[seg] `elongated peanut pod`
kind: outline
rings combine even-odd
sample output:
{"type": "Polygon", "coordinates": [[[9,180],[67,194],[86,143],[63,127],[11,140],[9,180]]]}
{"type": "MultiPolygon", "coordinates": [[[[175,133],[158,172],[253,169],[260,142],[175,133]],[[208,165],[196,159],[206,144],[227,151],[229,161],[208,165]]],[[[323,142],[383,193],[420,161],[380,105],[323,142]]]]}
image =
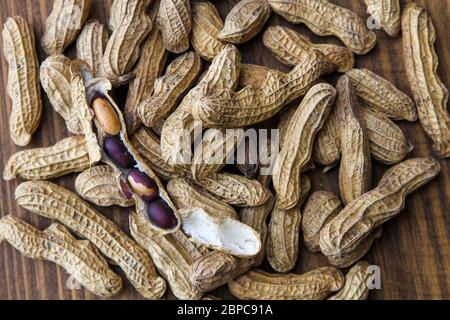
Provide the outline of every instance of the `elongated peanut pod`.
{"type": "Polygon", "coordinates": [[[415,158],[403,162],[393,167],[384,174],[381,180],[376,188],[364,194],[350,202],[347,206],[322,229],[320,236],[320,247],[322,252],[329,258],[337,258],[350,253],[371,234],[373,230],[394,217],[404,208],[406,196],[419,188],[437,176],[440,171],[440,164],[434,158],[415,158]]]}
{"type": "Polygon", "coordinates": [[[144,125],[148,127],[153,127],[160,119],[168,116],[176,106],[184,94],[190,87],[196,79],[201,70],[201,58],[196,52],[190,51],[176,58],[167,68],[166,74],[155,81],[153,95],[141,102],[138,107],[138,114],[144,125]]]}
{"type": "Polygon", "coordinates": [[[417,121],[417,112],[414,103],[411,98],[399,90],[391,83],[382,77],[367,69],[352,69],[346,73],[352,83],[355,91],[361,101],[363,106],[382,113],[393,120],[398,120],[417,121]]]}
{"type": "Polygon", "coordinates": [[[399,36],[401,29],[401,11],[400,4],[399,0],[364,0],[367,7],[367,11],[371,16],[376,24],[382,28],[389,36],[394,37],[399,36]]]}
{"type": "Polygon", "coordinates": [[[348,272],[345,277],[345,283],[342,289],[332,296],[327,299],[330,300],[365,300],[368,298],[370,289],[369,290],[368,283],[371,275],[370,270],[370,264],[365,261],[360,261],[351,268],[348,272]]]}
{"type": "Polygon", "coordinates": [[[327,84],[317,84],[310,89],[290,121],[286,134],[286,138],[283,142],[282,148],[275,163],[273,174],[273,181],[274,187],[278,195],[278,205],[280,209],[287,210],[292,208],[298,203],[301,193],[299,176],[303,168],[310,160],[315,136],[325,122],[329,114],[334,101],[336,92],[334,88],[327,84]]]}
{"type": "Polygon", "coordinates": [[[71,60],[60,53],[49,57],[41,64],[40,71],[40,78],[41,84],[48,97],[53,109],[65,120],[68,130],[74,134],[78,134],[82,133],[82,128],[72,101],[71,92],[71,75],[70,68],[71,60]]]}
{"type": "Polygon", "coordinates": [[[149,224],[148,220],[144,217],[133,212],[130,215],[130,230],[133,237],[140,245],[148,251],[153,260],[157,269],[167,281],[174,295],[179,299],[194,300],[200,299],[202,295],[189,281],[189,268],[194,260],[202,256],[202,254],[188,238],[179,230],[172,234],[164,235],[153,230],[149,224]]]}
{"type": "Polygon", "coordinates": [[[237,175],[226,173],[219,173],[196,181],[197,184],[226,203],[240,207],[247,207],[258,206],[266,202],[270,194],[267,188],[261,184],[258,180],[250,179],[237,175]]]}
{"type": "Polygon", "coordinates": [[[339,173],[339,182],[341,197],[345,205],[346,204],[368,191],[371,186],[372,168],[371,164],[369,140],[359,107],[358,100],[348,77],[344,75],[339,80],[337,86],[338,97],[336,101],[334,112],[339,130],[339,137],[342,156],[339,173]]]}
{"type": "Polygon", "coordinates": [[[82,198],[99,206],[110,206],[117,205],[123,207],[129,207],[134,205],[135,201],[132,199],[127,197],[117,184],[115,173],[112,167],[108,165],[100,165],[88,169],[78,175],[75,181],[75,187],[77,192],[82,198]]]}
{"type": "Polygon", "coordinates": [[[131,134],[135,132],[141,125],[141,120],[138,113],[138,108],[139,104],[152,95],[156,79],[161,75],[167,58],[167,52],[165,49],[159,29],[155,26],[153,26],[152,30],[142,46],[141,51],[141,55],[134,70],[135,77],[129,84],[128,94],[124,110],[124,115],[128,133],[131,134]]]}
{"type": "Polygon", "coordinates": [[[354,62],[353,53],[347,48],[330,44],[317,44],[313,43],[305,36],[300,34],[289,28],[277,26],[267,28],[264,34],[263,40],[266,47],[271,50],[277,60],[289,66],[294,67],[303,62],[307,55],[316,49],[323,53],[326,59],[336,66],[337,70],[340,72],[345,72],[353,68],[354,62]]]}
{"type": "Polygon", "coordinates": [[[221,40],[237,44],[243,43],[254,37],[263,27],[269,18],[271,13],[271,8],[266,0],[244,0],[237,3],[228,14],[225,21],[223,29],[219,33],[218,38],[221,40]]]}
{"type": "MultiPolygon", "coordinates": [[[[202,122],[205,127],[241,127],[251,125],[265,120],[271,117],[279,111],[286,105],[304,94],[319,77],[323,74],[332,71],[331,64],[325,60],[324,55],[318,51],[314,51],[305,59],[304,63],[300,64],[290,72],[286,74],[276,71],[269,72],[261,87],[257,88],[248,86],[237,92],[229,89],[220,91],[212,90],[209,92],[205,90],[200,90],[191,93],[196,97],[193,102],[192,107],[192,114],[194,118],[202,122]]],[[[213,64],[209,70],[214,72],[213,66],[215,61],[219,65],[218,58],[221,54],[214,59],[213,64]]],[[[232,45],[227,45],[224,50],[230,47],[232,45]]],[[[228,50],[229,55],[233,50],[228,50]]]]}
{"type": "Polygon", "coordinates": [[[232,294],[241,299],[274,300],[320,300],[325,298],[331,293],[339,290],[344,284],[344,277],[339,269],[331,267],[323,267],[311,271],[301,275],[293,274],[270,274],[257,269],[252,270],[246,274],[228,283],[228,287],[232,294]]]}
{"type": "Polygon", "coordinates": [[[47,182],[39,181],[23,183],[16,188],[15,197],[18,204],[28,210],[47,218],[58,220],[81,236],[89,240],[106,256],[118,264],[132,284],[144,297],[151,299],[160,298],[164,293],[166,287],[165,282],[155,271],[152,261],[143,248],[127,236],[118,226],[91,207],[75,194],[57,185],[47,182]]]}
{"type": "Polygon", "coordinates": [[[206,1],[204,2],[196,1],[191,2],[192,18],[192,24],[191,43],[195,51],[204,59],[210,61],[222,50],[225,45],[223,41],[219,40],[218,36],[223,27],[223,23],[217,10],[213,3],[206,1]]]}
{"type": "Polygon", "coordinates": [[[87,150],[86,141],[83,136],[75,136],[63,139],[53,146],[49,147],[32,149],[21,151],[11,156],[6,165],[3,174],[4,180],[10,180],[17,178],[28,180],[35,180],[50,179],[76,172],[80,172],[90,167],[89,156],[87,150]]]}
{"type": "Polygon", "coordinates": [[[417,108],[419,118],[423,128],[433,141],[433,148],[440,158],[450,157],[450,116],[447,110],[447,104],[449,95],[448,90],[442,82],[437,74],[438,62],[438,58],[434,48],[436,36],[435,29],[431,20],[424,8],[413,3],[406,6],[402,16],[403,32],[403,49],[406,73],[417,108]]]}
{"type": "Polygon", "coordinates": [[[192,25],[190,2],[187,0],[161,0],[157,18],[158,25],[161,31],[166,48],[168,51],[176,53],[183,53],[189,48],[189,35],[191,31],[192,25]]]}
{"type": "Polygon", "coordinates": [[[113,31],[108,42],[104,53],[102,65],[102,75],[112,82],[114,87],[130,81],[133,76],[130,72],[140,55],[140,47],[143,42],[150,31],[152,26],[152,22],[146,12],[147,0],[116,0],[111,8],[111,17],[110,26],[113,31]]]}
{"type": "Polygon", "coordinates": [[[46,21],[46,29],[43,37],[42,38],[42,46],[48,55],[50,55],[64,52],[67,47],[76,39],[87,19],[88,18],[91,6],[91,0],[54,0],[52,10],[46,21]]]}
{"type": "Polygon", "coordinates": [[[16,217],[8,215],[0,219],[0,241],[5,240],[27,257],[34,259],[45,260],[53,262],[61,266],[73,277],[91,292],[102,297],[110,297],[115,295],[122,289],[122,279],[110,269],[107,262],[94,246],[88,240],[76,240],[65,227],[59,224],[53,224],[44,231],[40,231],[16,217]]]}
{"type": "Polygon", "coordinates": [[[86,62],[90,67],[94,76],[100,76],[101,74],[103,53],[104,53],[108,39],[108,33],[105,26],[99,22],[95,20],[89,20],[86,24],[82,31],[77,40],[77,58],[86,62]]]}
{"type": "Polygon", "coordinates": [[[337,37],[350,49],[355,53],[360,55],[365,54],[371,50],[375,45],[376,41],[376,36],[374,32],[369,30],[360,17],[350,10],[333,4],[327,0],[268,0],[269,4],[275,12],[279,14],[292,23],[304,23],[314,33],[321,36],[333,35],[337,37]]]}
{"type": "Polygon", "coordinates": [[[39,66],[35,46],[35,40],[33,32],[23,18],[19,16],[7,18],[2,32],[3,40],[3,52],[8,65],[8,84],[7,91],[12,103],[10,114],[9,125],[10,134],[11,138],[16,145],[24,146],[30,143],[33,134],[37,129],[41,120],[42,102],[40,94],[39,79],[39,66]]]}

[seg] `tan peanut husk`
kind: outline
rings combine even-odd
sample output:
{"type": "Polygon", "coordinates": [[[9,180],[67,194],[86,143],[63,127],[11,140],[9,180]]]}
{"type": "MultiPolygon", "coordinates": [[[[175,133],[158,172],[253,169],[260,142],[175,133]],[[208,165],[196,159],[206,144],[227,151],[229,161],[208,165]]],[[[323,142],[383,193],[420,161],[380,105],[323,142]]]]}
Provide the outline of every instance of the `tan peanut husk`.
{"type": "Polygon", "coordinates": [[[323,267],[311,271],[301,275],[293,274],[272,274],[256,269],[254,269],[242,276],[229,282],[228,287],[232,294],[240,299],[273,300],[319,300],[324,299],[333,292],[338,291],[344,284],[344,277],[339,269],[332,267],[323,267]]]}
{"type": "Polygon", "coordinates": [[[78,175],[75,181],[75,187],[77,192],[82,198],[99,206],[106,207],[116,205],[123,207],[130,207],[134,205],[136,201],[127,198],[117,184],[114,168],[108,165],[99,165],[90,168],[78,175]]]}
{"type": "Polygon", "coordinates": [[[145,297],[151,299],[158,299],[163,295],[166,287],[164,280],[157,275],[151,259],[143,249],[123,232],[118,226],[90,206],[75,194],[57,185],[44,181],[24,182],[15,189],[15,198],[18,204],[28,210],[47,218],[58,220],[82,237],[92,242],[100,251],[104,255],[119,265],[135,288],[145,297]]]}
{"type": "Polygon", "coordinates": [[[218,217],[229,217],[238,220],[238,216],[234,208],[226,203],[219,200],[207,192],[203,190],[185,178],[177,178],[169,181],[167,185],[167,192],[178,209],[188,209],[201,208],[203,209],[213,216],[218,217]]]}
{"type": "Polygon", "coordinates": [[[282,16],[287,20],[293,23],[303,23],[314,33],[321,36],[333,35],[337,37],[350,49],[355,53],[360,55],[365,54],[371,50],[375,45],[376,41],[376,36],[374,32],[369,30],[361,18],[355,13],[348,9],[333,4],[327,0],[268,0],[269,4],[274,11],[282,16]]]}
{"type": "Polygon", "coordinates": [[[237,92],[230,88],[218,91],[214,88],[208,87],[208,81],[218,72],[232,74],[239,70],[240,64],[239,54],[234,46],[228,44],[215,59],[201,83],[190,92],[193,97],[191,112],[194,118],[202,122],[204,127],[245,127],[263,121],[271,117],[292,101],[302,96],[321,75],[332,71],[331,65],[319,51],[315,51],[306,58],[304,63],[300,64],[287,74],[277,71],[270,71],[259,88],[248,86],[237,92]]]}
{"type": "Polygon", "coordinates": [[[70,44],[74,42],[82,29],[89,15],[91,6],[91,0],[54,0],[52,10],[46,21],[46,25],[45,32],[41,40],[42,46],[45,51],[48,55],[63,53],[70,44]]]}
{"type": "Polygon", "coordinates": [[[255,36],[263,27],[269,18],[271,13],[271,8],[266,0],[242,0],[235,5],[228,14],[225,20],[223,29],[219,33],[218,38],[223,41],[238,44],[246,42],[255,36]]]}
{"type": "Polygon", "coordinates": [[[206,1],[191,1],[192,21],[191,44],[195,51],[204,59],[210,61],[222,50],[225,45],[225,43],[217,38],[223,27],[223,22],[218,12],[213,3],[206,1]]]}
{"type": "Polygon", "coordinates": [[[236,149],[235,147],[241,142],[244,136],[244,131],[238,129],[228,133],[226,129],[220,128],[221,129],[210,128],[204,132],[201,142],[195,148],[191,166],[192,177],[197,180],[210,176],[219,172],[226,165],[226,161],[229,156],[233,155],[236,149]]]}
{"type": "Polygon", "coordinates": [[[342,289],[340,290],[332,296],[327,299],[329,300],[365,300],[368,298],[370,289],[369,290],[368,283],[371,275],[370,270],[370,264],[365,261],[360,261],[351,268],[348,272],[345,277],[345,283],[342,289]]]}
{"type": "Polygon", "coordinates": [[[433,141],[433,148],[439,157],[445,158],[450,156],[450,116],[447,109],[448,96],[449,96],[448,90],[442,82],[437,74],[438,62],[438,58],[434,48],[436,36],[435,29],[431,19],[423,8],[413,3],[406,6],[403,12],[402,21],[403,37],[403,50],[406,73],[416,105],[420,122],[425,131],[433,141]]]}
{"type": "Polygon", "coordinates": [[[400,4],[399,0],[364,0],[367,7],[367,11],[370,16],[373,20],[372,22],[383,29],[389,36],[394,37],[398,37],[400,33],[401,29],[401,11],[400,4]]]}
{"type": "Polygon", "coordinates": [[[228,173],[219,173],[196,181],[194,182],[226,203],[240,207],[246,207],[259,206],[266,202],[270,194],[268,189],[257,180],[253,179],[248,179],[242,176],[228,173]]]}
{"type": "Polygon", "coordinates": [[[415,158],[403,162],[389,169],[384,175],[376,188],[360,196],[349,203],[341,212],[325,225],[320,234],[320,247],[322,252],[330,259],[338,258],[351,253],[378,227],[398,214],[404,208],[406,195],[416,190],[437,176],[440,171],[440,164],[434,158],[415,158]]]}
{"type": "Polygon", "coordinates": [[[3,176],[4,180],[11,180],[17,178],[28,180],[46,180],[62,176],[76,172],[80,172],[90,167],[90,165],[86,142],[84,136],[72,136],[64,139],[52,146],[48,147],[24,150],[13,154],[9,159],[4,169],[3,176]]]}
{"type": "Polygon", "coordinates": [[[149,224],[148,220],[141,215],[132,212],[129,218],[129,222],[131,234],[138,243],[149,252],[158,271],[167,281],[173,294],[179,299],[184,300],[198,300],[204,295],[193,287],[189,280],[189,267],[195,260],[203,255],[187,237],[179,230],[174,233],[166,235],[156,232],[153,229],[149,224]]]}
{"type": "Polygon", "coordinates": [[[149,16],[146,14],[147,0],[122,0],[120,1],[114,1],[110,14],[110,25],[112,32],[107,44],[104,54],[102,64],[102,76],[107,78],[114,86],[118,86],[131,80],[134,75],[129,73],[140,56],[140,47],[150,31],[152,27],[152,22],[149,16]]]}
{"type": "Polygon", "coordinates": [[[122,289],[122,279],[110,269],[107,262],[97,249],[88,240],[78,240],[62,225],[55,223],[43,231],[38,230],[20,219],[11,215],[7,215],[0,219],[0,241],[5,240],[18,250],[25,256],[32,259],[51,261],[59,265],[63,268],[82,285],[95,294],[102,297],[110,297],[115,295],[122,289]]]}
{"type": "Polygon", "coordinates": [[[162,179],[167,181],[176,178],[190,175],[190,166],[183,167],[166,163],[162,157],[160,142],[159,138],[149,129],[142,127],[131,136],[130,141],[142,158],[153,171],[162,179]]]}
{"type": "Polygon", "coordinates": [[[124,116],[128,132],[130,134],[134,133],[141,125],[141,121],[138,112],[138,108],[139,104],[152,95],[156,79],[161,76],[167,57],[167,52],[165,49],[159,29],[155,26],[153,26],[152,30],[143,44],[141,50],[140,57],[134,70],[135,77],[129,84],[128,94],[124,110],[124,116]]]}
{"type": "Polygon", "coordinates": [[[174,53],[184,53],[189,47],[189,36],[191,31],[192,25],[191,9],[189,0],[161,0],[157,17],[158,26],[161,31],[164,43],[167,50],[174,53]]]}
{"type": "Polygon", "coordinates": [[[266,78],[268,73],[274,70],[267,67],[254,64],[246,63],[242,63],[240,67],[239,84],[243,87],[248,86],[252,86],[256,88],[260,88],[266,78]]]}
{"type": "Polygon", "coordinates": [[[84,60],[90,67],[94,76],[96,77],[101,75],[102,69],[102,60],[103,56],[109,36],[107,30],[105,26],[99,22],[95,20],[91,20],[87,22],[77,40],[76,46],[77,48],[77,59],[84,60]]]}
{"type": "Polygon", "coordinates": [[[29,144],[33,134],[37,129],[40,123],[42,110],[42,103],[39,84],[39,65],[35,47],[35,40],[33,32],[23,18],[19,16],[7,18],[2,32],[3,40],[3,53],[8,65],[8,76],[7,93],[11,100],[11,105],[9,123],[9,127],[11,139],[16,145],[25,146],[29,144]]]}
{"type": "Polygon", "coordinates": [[[287,210],[293,208],[298,202],[302,193],[301,189],[300,174],[303,168],[310,162],[313,146],[315,136],[325,122],[330,112],[335,98],[336,92],[334,88],[328,84],[317,84],[310,89],[290,121],[289,126],[286,132],[286,138],[283,142],[281,149],[274,166],[273,175],[273,184],[278,196],[278,205],[280,209],[287,210]]]}
{"type": "Polygon", "coordinates": [[[185,93],[197,78],[201,70],[201,60],[199,55],[195,51],[190,51],[178,57],[167,67],[165,75],[159,78],[155,81],[153,94],[141,102],[137,108],[138,114],[143,124],[148,127],[152,127],[156,125],[157,121],[168,116],[177,105],[185,93]]]}
{"type": "Polygon", "coordinates": [[[339,184],[341,197],[344,205],[368,191],[371,186],[372,169],[370,153],[370,148],[368,136],[360,110],[357,97],[355,93],[348,77],[344,75],[339,80],[337,86],[337,97],[334,112],[339,130],[339,137],[341,149],[341,160],[339,172],[339,184]]]}
{"type": "MultiPolygon", "coordinates": [[[[108,80],[101,78],[95,78],[85,83],[88,106],[98,95],[100,95],[107,99],[113,108],[119,120],[120,120],[121,128],[119,135],[121,140],[124,144],[129,152],[135,160],[137,164],[137,168],[147,174],[156,184],[159,190],[159,197],[163,199],[172,210],[177,220],[177,224],[173,228],[167,229],[162,229],[152,222],[151,225],[159,231],[165,233],[175,232],[180,226],[180,219],[176,208],[171,201],[163,185],[157,176],[141,157],[134,147],[129,141],[125,123],[121,111],[113,99],[109,96],[109,92],[112,88],[112,84],[108,80]]],[[[122,183],[127,183],[125,180],[126,172],[118,167],[109,159],[107,155],[103,151],[102,156],[102,160],[110,165],[115,169],[118,185],[122,183]]],[[[147,205],[145,201],[135,193],[133,193],[133,197],[136,203],[136,209],[139,214],[146,214],[147,205]]],[[[106,134],[100,125],[94,117],[93,123],[95,124],[97,134],[96,139],[99,146],[103,146],[104,140],[106,134]]]]}
{"type": "Polygon", "coordinates": [[[320,231],[324,225],[339,213],[342,209],[342,203],[338,196],[330,192],[324,191],[316,191],[308,199],[303,209],[302,226],[301,224],[304,242],[310,251],[315,252],[320,252],[320,247],[319,243],[320,237],[320,231]]]}
{"type": "MultiPolygon", "coordinates": [[[[361,108],[360,111],[367,133],[369,141],[371,154],[372,158],[384,164],[392,165],[401,162],[413,148],[412,144],[407,140],[405,135],[399,127],[382,113],[377,111],[373,111],[368,108],[361,108]]],[[[317,137],[314,146],[314,160],[321,165],[331,166],[337,162],[341,156],[341,149],[338,129],[335,116],[332,113],[323,127],[317,137]]]]}
{"type": "Polygon", "coordinates": [[[346,73],[352,83],[354,89],[360,100],[362,107],[366,107],[384,114],[392,120],[398,120],[417,121],[417,113],[415,105],[411,98],[399,90],[391,83],[382,77],[367,69],[352,69],[346,73]]]}
{"type": "Polygon", "coordinates": [[[354,64],[354,57],[352,52],[347,48],[331,44],[316,44],[311,42],[308,37],[300,34],[289,28],[278,26],[268,27],[264,34],[263,40],[264,44],[274,55],[277,60],[289,66],[294,67],[303,62],[307,55],[311,53],[314,50],[318,50],[324,54],[326,59],[330,61],[336,67],[338,72],[345,72],[353,68],[354,64]]]}

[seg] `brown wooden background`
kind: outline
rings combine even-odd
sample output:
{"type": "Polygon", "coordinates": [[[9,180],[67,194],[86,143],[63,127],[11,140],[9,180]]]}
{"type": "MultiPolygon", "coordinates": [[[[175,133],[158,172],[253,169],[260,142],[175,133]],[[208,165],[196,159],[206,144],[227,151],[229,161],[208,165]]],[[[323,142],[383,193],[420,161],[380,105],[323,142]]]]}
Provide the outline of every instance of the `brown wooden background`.
{"type": "MultiPolygon", "coordinates": [[[[382,237],[376,241],[366,260],[381,267],[383,289],[372,291],[370,297],[374,299],[450,299],[450,161],[441,160],[442,173],[437,179],[408,198],[405,210],[397,218],[385,224],[382,237]]],[[[67,273],[55,264],[27,259],[6,243],[0,245],[0,299],[97,299],[94,295],[85,290],[70,290],[66,288],[67,273]]],[[[367,55],[357,58],[357,66],[368,68],[384,76],[405,92],[410,93],[406,78],[402,56],[401,39],[391,39],[381,31],[377,31],[378,43],[375,49],[367,55]]],[[[450,87],[450,0],[425,1],[416,1],[427,8],[432,17],[437,30],[436,50],[440,59],[439,74],[446,85],[450,87]]],[[[0,14],[3,24],[7,16],[22,15],[33,26],[37,41],[42,36],[46,18],[52,7],[52,0],[0,0],[0,14]]],[[[10,101],[6,93],[7,77],[7,65],[3,57],[0,61],[0,99],[1,105],[0,168],[2,172],[9,157],[21,149],[13,144],[9,137],[8,124],[10,101]]],[[[68,135],[63,120],[56,114],[46,99],[42,122],[29,147],[49,146],[68,135]]],[[[18,207],[14,200],[14,190],[20,181],[2,182],[0,188],[0,216],[12,213],[41,229],[46,228],[50,222],[18,207]]],[[[245,44],[239,46],[244,62],[256,63],[285,71],[289,70],[276,61],[262,43],[262,33],[245,44]]],[[[410,157],[432,155],[429,141],[418,123],[400,123],[415,148],[410,157]]],[[[313,191],[322,189],[338,192],[336,168],[325,175],[318,167],[309,174],[313,182],[313,191]]],[[[310,254],[303,245],[295,272],[301,273],[328,263],[321,254],[310,254]]],[[[321,38],[314,36],[302,25],[292,25],[273,13],[269,25],[286,25],[311,37],[313,41],[339,43],[335,38],[321,38]]],[[[112,219],[128,231],[127,210],[115,208],[99,208],[101,212],[112,219]]],[[[106,22],[112,0],[94,0],[91,17],[106,22]]],[[[333,0],[333,2],[354,10],[365,20],[367,17],[363,0],[333,0]]],[[[140,295],[125,280],[125,288],[116,299],[141,299],[140,295]]],[[[238,0],[230,1],[214,0],[223,19],[238,0]]],[[[53,181],[73,190],[75,174],[53,181]]],[[[376,184],[387,167],[374,163],[374,184],[376,184]]],[[[214,293],[220,297],[231,298],[225,286],[214,293]]],[[[39,43],[37,47],[41,61],[46,57],[39,43]]],[[[124,97],[127,89],[122,89],[118,94],[124,97]]],[[[173,298],[172,294],[168,292],[165,298],[173,298]]],[[[73,47],[67,53],[73,57],[73,47]]],[[[409,1],[401,0],[403,6],[409,1]]]]}

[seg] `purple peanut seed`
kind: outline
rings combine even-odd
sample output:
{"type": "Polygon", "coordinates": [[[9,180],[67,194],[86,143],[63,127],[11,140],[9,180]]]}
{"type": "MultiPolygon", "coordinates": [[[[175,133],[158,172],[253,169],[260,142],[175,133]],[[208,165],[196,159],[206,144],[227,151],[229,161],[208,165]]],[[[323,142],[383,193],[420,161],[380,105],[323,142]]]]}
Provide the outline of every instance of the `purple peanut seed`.
{"type": "Polygon", "coordinates": [[[147,204],[147,215],[150,221],[151,221],[157,226],[163,229],[170,229],[176,226],[178,222],[175,216],[173,211],[163,199],[160,198],[156,200],[147,204]]]}
{"type": "Polygon", "coordinates": [[[152,179],[145,173],[141,171],[136,168],[130,170],[127,178],[133,192],[139,196],[145,201],[152,201],[158,198],[159,194],[159,189],[155,181],[152,179]]]}
{"type": "Polygon", "coordinates": [[[104,150],[107,156],[117,165],[124,169],[132,167],[136,165],[136,161],[130,153],[127,148],[122,141],[117,137],[106,137],[104,140],[104,150]]]}

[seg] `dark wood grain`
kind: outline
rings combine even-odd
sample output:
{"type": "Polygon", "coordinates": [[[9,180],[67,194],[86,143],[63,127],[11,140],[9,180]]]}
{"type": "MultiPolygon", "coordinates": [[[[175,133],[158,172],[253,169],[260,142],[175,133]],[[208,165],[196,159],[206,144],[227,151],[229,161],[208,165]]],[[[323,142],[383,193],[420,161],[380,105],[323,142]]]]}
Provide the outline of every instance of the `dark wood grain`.
{"type": "MultiPolygon", "coordinates": [[[[366,260],[380,266],[382,275],[382,289],[371,292],[371,299],[450,299],[450,161],[441,160],[442,172],[439,178],[409,197],[404,211],[395,219],[385,224],[381,239],[376,241],[366,260]]],[[[97,299],[94,295],[83,289],[71,290],[67,289],[68,274],[55,264],[25,258],[8,244],[4,243],[0,245],[0,299],[97,299]]],[[[387,78],[404,91],[410,94],[403,63],[401,39],[391,39],[381,31],[377,31],[378,43],[375,49],[365,56],[357,57],[357,66],[368,68],[387,78]]],[[[439,74],[446,86],[450,86],[450,0],[430,1],[422,0],[417,2],[424,6],[431,15],[437,30],[436,48],[440,61],[439,74]]],[[[0,11],[3,23],[7,16],[22,15],[33,26],[37,41],[42,36],[46,18],[52,7],[52,0],[1,0],[0,11]]],[[[6,93],[7,77],[7,65],[5,59],[0,59],[1,121],[1,159],[0,170],[2,171],[9,157],[21,149],[12,143],[8,130],[8,121],[11,105],[6,93]]],[[[45,97],[45,106],[42,122],[29,147],[49,146],[68,135],[63,121],[51,108],[45,97]]],[[[1,182],[0,191],[0,216],[11,214],[17,215],[40,229],[47,227],[50,221],[21,209],[14,201],[14,189],[21,181],[1,182]]],[[[262,44],[262,33],[249,42],[239,46],[243,62],[256,63],[285,71],[289,69],[278,63],[262,44]]],[[[414,146],[411,156],[432,156],[431,145],[419,123],[399,123],[414,146]]],[[[309,174],[313,183],[313,190],[327,190],[338,192],[337,169],[325,174],[318,167],[309,174]]],[[[327,265],[326,259],[320,254],[311,254],[302,246],[295,272],[301,273],[319,266],[327,265]]],[[[292,25],[273,13],[268,25],[285,25],[311,37],[316,42],[340,43],[332,37],[322,38],[315,36],[303,25],[292,25]]],[[[128,231],[128,210],[116,208],[98,208],[102,212],[128,231]]],[[[107,23],[111,0],[94,0],[91,17],[107,23]]],[[[365,7],[362,0],[334,0],[333,2],[351,9],[366,19],[365,7]]],[[[142,299],[126,280],[125,288],[115,299],[142,299]]],[[[218,1],[214,1],[223,19],[237,1],[218,1]]],[[[72,190],[75,175],[53,180],[72,190]]],[[[388,167],[374,163],[374,185],[388,167]]],[[[220,297],[232,298],[225,287],[217,290],[215,294],[220,297]]],[[[42,48],[37,43],[38,53],[41,61],[46,58],[42,48]]],[[[123,101],[126,88],[117,93],[123,101]]],[[[73,57],[73,47],[68,50],[68,55],[73,57]]],[[[165,298],[173,298],[172,294],[168,292],[165,298]]],[[[401,1],[403,6],[410,1],[401,1]]],[[[263,268],[270,270],[266,263],[263,268]]]]}

